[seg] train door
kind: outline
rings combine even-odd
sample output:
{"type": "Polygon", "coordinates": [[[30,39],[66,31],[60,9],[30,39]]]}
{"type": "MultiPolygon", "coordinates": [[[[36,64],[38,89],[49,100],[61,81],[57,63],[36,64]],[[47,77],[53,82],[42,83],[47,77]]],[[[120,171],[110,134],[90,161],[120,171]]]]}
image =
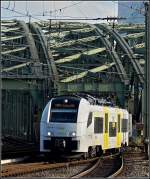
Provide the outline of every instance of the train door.
{"type": "Polygon", "coordinates": [[[93,121],[92,123],[93,119],[92,121],[93,116],[92,112],[90,112],[88,117],[87,124],[86,135],[87,133],[87,139],[86,144],[87,142],[88,146],[91,146],[92,144],[93,139],[92,141],[93,134],[93,129],[92,131],[93,127],[93,121]]]}
{"type": "MultiPolygon", "coordinates": [[[[128,119],[127,118],[123,118],[122,121],[122,126],[123,140],[123,144],[128,143],[128,119]]],[[[126,116],[125,115],[125,117],[126,117],[126,116]]]]}
{"type": "Polygon", "coordinates": [[[108,108],[105,108],[104,111],[104,128],[103,139],[104,137],[103,142],[103,149],[108,149],[109,147],[109,138],[108,129],[108,125],[109,113],[108,108]]]}
{"type": "Polygon", "coordinates": [[[117,113],[117,142],[116,146],[117,148],[121,147],[121,113],[117,113]]]}
{"type": "Polygon", "coordinates": [[[103,143],[102,140],[103,142],[102,136],[103,138],[103,129],[104,127],[103,126],[104,120],[102,116],[101,117],[100,112],[95,112],[93,113],[94,125],[94,137],[93,141],[95,146],[97,145],[101,145],[101,147],[103,143]]]}

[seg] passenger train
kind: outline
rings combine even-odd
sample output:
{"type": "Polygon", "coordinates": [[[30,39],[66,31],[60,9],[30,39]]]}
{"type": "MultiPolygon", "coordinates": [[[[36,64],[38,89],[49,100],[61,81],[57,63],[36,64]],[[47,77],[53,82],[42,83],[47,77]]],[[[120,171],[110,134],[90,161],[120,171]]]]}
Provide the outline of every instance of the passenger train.
{"type": "Polygon", "coordinates": [[[89,95],[65,95],[63,96],[59,96],[51,99],[46,106],[43,112],[40,125],[40,151],[45,153],[50,152],[79,153],[92,157],[100,154],[108,149],[119,149],[125,145],[127,146],[129,142],[129,132],[131,132],[129,114],[127,110],[116,107],[109,106],[108,104],[104,104],[99,100],[89,95]]]}

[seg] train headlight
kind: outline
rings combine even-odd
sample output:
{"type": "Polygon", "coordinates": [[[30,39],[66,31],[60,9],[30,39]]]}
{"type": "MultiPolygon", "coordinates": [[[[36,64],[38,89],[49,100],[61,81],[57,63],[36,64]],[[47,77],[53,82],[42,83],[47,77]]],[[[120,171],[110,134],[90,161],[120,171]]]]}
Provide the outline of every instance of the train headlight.
{"type": "Polygon", "coordinates": [[[50,132],[47,133],[49,137],[50,136],[53,134],[50,132]]]}
{"type": "Polygon", "coordinates": [[[70,135],[71,137],[75,137],[76,136],[76,132],[71,132],[70,135]]]}

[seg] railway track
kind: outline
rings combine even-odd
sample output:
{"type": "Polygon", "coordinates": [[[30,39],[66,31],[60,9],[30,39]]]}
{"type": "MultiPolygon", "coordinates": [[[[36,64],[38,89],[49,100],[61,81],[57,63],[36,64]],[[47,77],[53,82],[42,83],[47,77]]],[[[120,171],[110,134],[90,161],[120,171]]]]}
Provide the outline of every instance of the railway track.
{"type": "Polygon", "coordinates": [[[123,167],[123,161],[122,157],[118,154],[114,154],[116,155],[112,155],[100,158],[99,159],[92,167],[82,172],[77,175],[73,176],[72,178],[89,177],[114,177],[116,176],[122,171],[123,167]]]}
{"type": "MultiPolygon", "coordinates": [[[[107,156],[104,156],[86,160],[79,160],[68,162],[59,160],[55,163],[53,163],[57,161],[45,161],[41,162],[41,160],[39,161],[36,160],[36,164],[29,160],[28,163],[21,164],[7,164],[2,166],[2,170],[1,175],[2,177],[17,176],[44,176],[53,177],[51,176],[61,177],[59,176],[66,177],[76,178],[85,177],[109,177],[128,176],[127,173],[128,173],[127,168],[130,168],[134,166],[147,166],[148,161],[146,157],[145,153],[141,152],[131,151],[127,151],[121,157],[119,154],[115,154],[107,156]],[[76,172],[73,172],[74,168],[76,168],[76,172]],[[63,176],[61,175],[63,172],[63,176]]],[[[129,173],[131,173],[130,170],[129,173]]]]}
{"type": "Polygon", "coordinates": [[[18,164],[12,164],[3,166],[2,169],[1,176],[4,177],[17,176],[21,176],[25,174],[33,173],[42,171],[47,170],[49,170],[61,168],[67,168],[74,165],[79,165],[91,163],[95,162],[100,158],[92,158],[94,159],[84,160],[74,161],[68,162],[54,163],[52,164],[48,162],[40,162],[34,163],[18,164]]]}
{"type": "Polygon", "coordinates": [[[48,175],[52,176],[55,172],[57,177],[60,169],[62,171],[65,173],[68,170],[72,171],[70,172],[69,177],[76,178],[87,176],[85,177],[91,177],[98,176],[107,177],[113,174],[121,168],[122,164],[122,159],[119,154],[113,154],[115,155],[104,156],[86,160],[81,160],[68,162],[52,163],[46,162],[42,162],[18,164],[10,164],[2,166],[2,170],[1,175],[3,177],[24,176],[30,175],[33,176],[36,174],[36,176],[41,176],[40,172],[42,173],[46,172],[49,173],[44,175],[44,176],[48,175]],[[76,169],[77,170],[75,174],[73,174],[72,170],[75,170],[71,167],[75,167],[79,168],[83,168],[81,169],[76,169]],[[117,162],[117,166],[113,164],[117,162]]]}

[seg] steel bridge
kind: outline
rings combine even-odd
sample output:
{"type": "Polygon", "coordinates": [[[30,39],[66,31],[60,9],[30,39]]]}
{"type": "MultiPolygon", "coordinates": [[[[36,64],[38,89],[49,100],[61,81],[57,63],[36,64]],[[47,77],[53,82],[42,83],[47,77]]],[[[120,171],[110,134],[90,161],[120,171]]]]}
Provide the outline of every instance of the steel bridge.
{"type": "Polygon", "coordinates": [[[1,71],[2,83],[2,126],[3,134],[17,136],[29,140],[34,140],[33,136],[34,130],[34,123],[39,121],[43,108],[49,99],[57,94],[61,94],[81,92],[89,93],[99,97],[108,97],[115,102],[115,104],[121,107],[126,107],[132,113],[135,120],[140,120],[141,118],[144,75],[145,51],[145,29],[144,25],[139,25],[126,24],[122,25],[104,24],[94,24],[71,22],[67,22],[41,21],[28,24],[23,21],[15,20],[1,21],[1,25],[2,67],[1,71]]]}

